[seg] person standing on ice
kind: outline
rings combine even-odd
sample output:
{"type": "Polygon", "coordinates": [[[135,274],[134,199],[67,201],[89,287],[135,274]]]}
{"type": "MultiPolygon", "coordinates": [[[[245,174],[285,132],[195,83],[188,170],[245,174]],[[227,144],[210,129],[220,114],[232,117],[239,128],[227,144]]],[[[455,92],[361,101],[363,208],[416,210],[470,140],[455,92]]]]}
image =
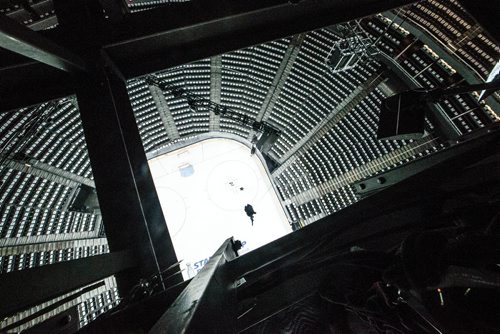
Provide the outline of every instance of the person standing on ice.
{"type": "Polygon", "coordinates": [[[250,217],[252,224],[253,227],[254,217],[254,216],[256,213],[253,208],[252,205],[248,204],[244,207],[244,209],[248,217],[250,217]]]}

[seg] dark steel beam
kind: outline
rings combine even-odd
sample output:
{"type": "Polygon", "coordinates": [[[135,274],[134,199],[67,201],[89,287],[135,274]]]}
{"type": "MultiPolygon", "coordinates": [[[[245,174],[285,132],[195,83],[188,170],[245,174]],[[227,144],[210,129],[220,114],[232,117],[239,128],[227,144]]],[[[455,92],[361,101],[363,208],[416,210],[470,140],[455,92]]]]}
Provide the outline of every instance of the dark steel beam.
{"type": "Polygon", "coordinates": [[[170,308],[162,316],[154,326],[149,333],[153,334],[166,333],[236,333],[236,297],[232,280],[227,276],[225,264],[236,257],[233,247],[233,238],[226,240],[178,297],[170,308]]]}
{"type": "MultiPolygon", "coordinates": [[[[60,300],[26,317],[1,329],[7,332],[28,322],[46,314],[51,311],[54,310],[63,305],[74,300],[84,294],[105,285],[105,281],[101,281],[86,287],[60,300]]],[[[51,318],[36,326],[45,327],[44,323],[52,323],[51,318]]],[[[60,318],[66,311],[56,316],[60,318]]],[[[41,333],[53,332],[45,330],[41,333]]]]}
{"type": "Polygon", "coordinates": [[[5,49],[67,72],[75,73],[81,71],[85,71],[87,67],[84,61],[78,56],[68,50],[45,38],[41,35],[9,18],[4,15],[0,15],[0,46],[5,49]]]}
{"type": "Polygon", "coordinates": [[[6,112],[66,97],[75,93],[69,74],[52,67],[46,65],[20,56],[12,57],[12,60],[16,59],[20,62],[14,62],[9,63],[8,56],[13,54],[9,52],[1,52],[0,57],[2,60],[0,64],[0,112],[6,112]]]}
{"type": "MultiPolygon", "coordinates": [[[[185,3],[174,3],[142,13],[128,14],[121,19],[109,20],[98,17],[101,33],[97,36],[92,36],[92,40],[99,39],[101,44],[112,56],[117,65],[127,64],[120,68],[127,78],[146,74],[184,63],[248,46],[358,18],[415,2],[415,0],[353,0],[348,2],[339,0],[304,0],[297,4],[292,4],[286,0],[274,0],[242,1],[220,0],[203,1],[198,0],[185,3]],[[133,63],[134,59],[145,63],[143,70],[133,63]],[[159,58],[166,58],[164,64],[159,58]],[[190,46],[194,48],[185,49],[190,46]]],[[[64,1],[55,1],[61,27],[39,32],[44,37],[68,48],[82,52],[88,47],[89,35],[75,40],[74,31],[66,28],[65,15],[79,22],[77,30],[84,31],[85,20],[82,20],[83,13],[76,14],[58,7],[60,2],[67,7],[64,1]]],[[[89,7],[95,1],[82,4],[89,7]]],[[[95,31],[96,26],[87,27],[95,31]]]]}
{"type": "Polygon", "coordinates": [[[102,317],[100,320],[91,322],[90,324],[78,331],[78,334],[111,333],[145,333],[149,331],[162,315],[170,306],[190,282],[189,280],[182,282],[148,298],[132,304],[120,305],[121,312],[110,311],[107,315],[102,317]]]}
{"type": "Polygon", "coordinates": [[[128,251],[118,252],[95,256],[28,269],[3,274],[1,278],[0,293],[0,318],[11,315],[16,312],[32,307],[54,298],[128,269],[137,265],[137,261],[132,252],[128,251]]]}
{"type": "Polygon", "coordinates": [[[118,73],[114,72],[112,64],[100,64],[104,61],[97,56],[95,61],[96,69],[77,77],[76,93],[99,202],[110,250],[115,251],[132,248],[137,252],[140,262],[137,272],[116,276],[120,291],[125,293],[141,278],[149,277],[178,262],[151,175],[134,114],[130,103],[125,83],[118,73]]]}
{"type": "Polygon", "coordinates": [[[369,196],[377,192],[394,185],[414,175],[418,174],[439,164],[444,161],[459,157],[471,151],[471,146],[473,147],[480,143],[473,143],[469,142],[469,145],[458,145],[450,149],[440,151],[428,156],[422,157],[402,166],[397,167],[387,172],[371,177],[366,178],[360,181],[353,183],[353,185],[357,194],[363,197],[369,196]]]}
{"type": "MultiPolygon", "coordinates": [[[[233,1],[229,0],[211,1],[196,1],[173,4],[142,13],[130,14],[121,19],[115,16],[113,20],[96,17],[95,1],[82,3],[86,11],[64,10],[74,5],[75,2],[55,1],[60,26],[50,30],[38,32],[33,42],[44,45],[43,41],[51,41],[83,56],[90,47],[103,47],[107,51],[126,77],[130,78],[147,74],[181,64],[264,42],[373,14],[414,2],[410,0],[354,0],[350,1],[332,0],[306,0],[294,5],[285,0],[233,1]],[[86,15],[92,16],[98,24],[88,24],[89,20],[81,19],[86,15]],[[85,29],[90,33],[84,34],[85,29]]],[[[64,83],[53,73],[34,73],[30,76],[41,79],[41,91],[32,89],[32,81],[10,76],[5,77],[1,68],[0,77],[7,87],[17,87],[28,103],[24,104],[8,94],[1,94],[7,103],[0,109],[7,110],[57,98],[71,90],[71,85],[64,83]]],[[[24,61],[9,62],[9,67],[15,67],[26,73],[30,73],[29,69],[20,69],[25,66],[31,67],[33,65],[24,61]]],[[[0,59],[4,59],[5,52],[0,52],[0,59]]],[[[30,37],[37,33],[28,30],[30,37]]]]}
{"type": "Polygon", "coordinates": [[[51,333],[66,334],[75,333],[78,329],[80,325],[79,317],[78,306],[74,306],[61,312],[54,316],[22,332],[28,334],[40,334],[51,333]]]}
{"type": "Polygon", "coordinates": [[[286,0],[244,0],[240,1],[222,0],[218,1],[196,0],[186,3],[174,4],[145,12],[133,14],[126,17],[121,24],[114,29],[110,41],[104,46],[127,78],[138,76],[245,47],[304,32],[378,13],[390,9],[415,2],[411,0],[353,0],[349,1],[337,0],[304,0],[295,5],[286,0]]]}
{"type": "MultiPolygon", "coordinates": [[[[0,112],[7,111],[38,104],[44,102],[62,98],[75,93],[74,82],[68,73],[9,51],[0,49],[0,102],[0,112]]],[[[58,0],[53,0],[54,8],[57,14],[58,27],[48,30],[39,31],[35,33],[45,40],[49,40],[67,49],[85,59],[92,50],[98,49],[103,44],[102,37],[107,34],[98,32],[104,30],[102,26],[103,14],[97,0],[74,0],[70,1],[58,0]]]]}

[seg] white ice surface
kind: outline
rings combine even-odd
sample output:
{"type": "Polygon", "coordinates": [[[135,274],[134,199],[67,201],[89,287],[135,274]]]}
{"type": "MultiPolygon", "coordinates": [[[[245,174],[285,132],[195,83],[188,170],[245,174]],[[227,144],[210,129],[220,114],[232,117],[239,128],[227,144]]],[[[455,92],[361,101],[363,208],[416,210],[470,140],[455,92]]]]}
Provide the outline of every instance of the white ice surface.
{"type": "Polygon", "coordinates": [[[250,251],[268,243],[292,231],[274,190],[262,164],[257,156],[251,156],[249,148],[235,141],[226,139],[209,139],[158,157],[149,161],[150,167],[177,257],[181,262],[184,279],[194,276],[205,260],[209,258],[227,238],[232,237],[246,243],[240,254],[250,251]],[[253,227],[243,209],[247,203],[252,205],[256,213],[253,227]],[[179,167],[192,165],[195,172],[190,176],[182,178],[179,167]]]}

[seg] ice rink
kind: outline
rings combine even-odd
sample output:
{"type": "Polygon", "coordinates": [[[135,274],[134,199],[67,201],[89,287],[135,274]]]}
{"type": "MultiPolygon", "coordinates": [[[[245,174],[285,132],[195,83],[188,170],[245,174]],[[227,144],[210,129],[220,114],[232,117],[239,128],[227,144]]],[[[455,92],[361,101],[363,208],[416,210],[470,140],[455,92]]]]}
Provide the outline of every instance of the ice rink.
{"type": "Polygon", "coordinates": [[[150,160],[149,164],[178,259],[182,261],[181,265],[185,279],[193,276],[226,239],[232,236],[245,244],[240,254],[253,250],[292,231],[267,174],[259,158],[250,154],[250,149],[242,144],[228,139],[208,139],[150,160]],[[254,226],[246,215],[244,209],[245,204],[251,204],[256,212],[254,226]]]}

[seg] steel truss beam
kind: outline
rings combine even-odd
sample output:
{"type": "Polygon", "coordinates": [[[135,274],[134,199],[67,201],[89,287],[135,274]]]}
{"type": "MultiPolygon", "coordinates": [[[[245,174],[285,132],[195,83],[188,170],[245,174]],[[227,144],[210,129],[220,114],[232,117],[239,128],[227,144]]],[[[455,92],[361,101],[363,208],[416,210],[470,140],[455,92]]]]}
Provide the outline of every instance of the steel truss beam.
{"type": "MultiPolygon", "coordinates": [[[[131,14],[107,20],[102,14],[97,25],[87,27],[91,34],[84,34],[85,27],[78,26],[73,29],[68,29],[65,23],[74,19],[80,25],[91,25],[81,18],[83,11],[58,10],[58,6],[65,2],[55,1],[60,26],[50,30],[37,32],[41,39],[46,39],[84,57],[90,47],[99,47],[107,51],[127,79],[144,75],[178,65],[253,45],[370,15],[415,2],[411,0],[388,0],[384,1],[362,0],[343,1],[339,0],[304,0],[297,4],[292,4],[286,0],[233,1],[229,0],[195,0],[185,3],[172,4],[142,13],[131,14]],[[63,15],[70,15],[71,19],[65,20],[63,15]]],[[[15,77],[11,77],[6,87],[19,87],[29,104],[40,100],[37,92],[29,89],[23,89],[15,77]]],[[[64,89],[56,84],[43,88],[46,101],[58,98],[64,89]]],[[[20,100],[11,101],[12,97],[2,94],[2,111],[25,106],[20,100]]],[[[33,65],[25,60],[12,59],[12,55],[7,55],[8,60],[4,66],[10,68],[19,68],[33,65]]],[[[42,48],[35,52],[39,57],[44,54],[42,48]]],[[[56,83],[51,77],[43,80],[56,83]]],[[[0,60],[5,56],[0,53],[0,60]]],[[[79,61],[72,61],[76,66],[79,61]]],[[[4,77],[1,69],[0,78],[4,77]]]]}
{"type": "Polygon", "coordinates": [[[234,333],[236,326],[236,296],[234,292],[235,287],[227,273],[225,264],[237,256],[233,248],[233,238],[226,240],[178,297],[174,303],[153,327],[149,333],[153,334],[164,333],[234,333]],[[209,315],[217,315],[217,318],[213,318],[209,315]]]}
{"type": "MultiPolygon", "coordinates": [[[[8,256],[34,253],[43,252],[54,251],[66,249],[72,249],[80,247],[98,247],[106,245],[107,247],[107,238],[90,238],[84,239],[70,240],[39,243],[32,243],[16,244],[9,246],[5,247],[0,247],[0,256],[8,256]]],[[[4,239],[0,239],[3,241],[4,239]]]]}
{"type": "MultiPolygon", "coordinates": [[[[388,168],[391,168],[399,162],[425,152],[427,150],[432,150],[438,143],[437,138],[433,138],[428,136],[374,159],[347,172],[336,176],[303,192],[295,196],[285,199],[285,204],[292,204],[299,206],[314,199],[322,199],[326,194],[335,192],[335,191],[376,174],[388,168]]],[[[436,159],[438,162],[442,160],[442,157],[436,159]]],[[[406,169],[406,165],[402,168],[406,169]]]]}
{"type": "Polygon", "coordinates": [[[287,0],[256,0],[233,1],[229,0],[213,1],[194,0],[127,16],[118,29],[114,29],[110,43],[105,47],[126,77],[134,77],[241,48],[351,20],[414,2],[409,0],[373,1],[361,0],[344,1],[336,0],[304,0],[295,5],[287,0]]]}
{"type": "Polygon", "coordinates": [[[25,27],[13,20],[3,15],[0,15],[0,44],[2,48],[6,49],[29,58],[64,71],[74,73],[80,71],[85,71],[87,67],[85,63],[81,58],[30,29],[25,27]]]}
{"type": "Polygon", "coordinates": [[[119,73],[115,72],[111,63],[102,64],[103,60],[96,60],[97,68],[88,75],[82,75],[77,82],[77,97],[85,136],[104,225],[109,244],[110,251],[119,251],[134,248],[140,261],[136,272],[117,276],[118,286],[121,292],[125,292],[141,278],[149,277],[178,262],[151,175],[135,118],[128,95],[125,83],[119,73]]]}
{"type": "Polygon", "coordinates": [[[35,61],[29,60],[11,53],[0,50],[0,112],[9,111],[50,101],[63,98],[75,93],[68,73],[35,61]]]}
{"type": "Polygon", "coordinates": [[[74,242],[86,240],[92,240],[99,237],[99,232],[102,222],[101,218],[98,216],[98,223],[95,229],[91,231],[80,232],[76,232],[53,234],[34,236],[18,237],[4,238],[0,239],[0,254],[3,254],[8,251],[8,248],[13,247],[22,247],[37,244],[53,243],[70,242],[74,242]]]}
{"type": "MultiPolygon", "coordinates": [[[[7,167],[24,173],[28,173],[50,181],[56,183],[69,187],[78,187],[81,183],[91,188],[96,188],[93,180],[62,169],[34,159],[28,159],[25,161],[17,161],[11,158],[6,158],[4,164],[7,167]]],[[[0,154],[0,160],[5,157],[0,154]]]]}

